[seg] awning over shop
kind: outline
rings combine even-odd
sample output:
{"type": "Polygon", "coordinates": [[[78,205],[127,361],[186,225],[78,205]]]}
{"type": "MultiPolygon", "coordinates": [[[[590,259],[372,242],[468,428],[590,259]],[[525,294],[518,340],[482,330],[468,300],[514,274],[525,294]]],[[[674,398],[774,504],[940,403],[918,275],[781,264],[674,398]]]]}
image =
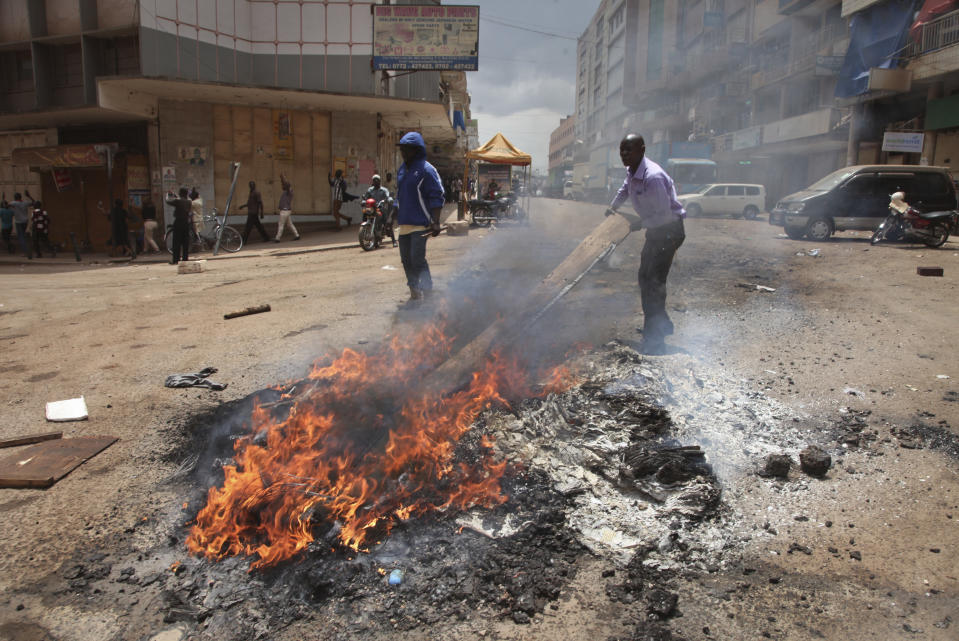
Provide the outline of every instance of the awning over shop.
{"type": "Polygon", "coordinates": [[[840,73],[835,92],[835,97],[848,98],[863,94],[868,90],[869,72],[870,68],[891,68],[899,66],[899,56],[906,43],[909,28],[912,22],[915,11],[921,0],[890,0],[882,4],[871,6],[853,16],[850,24],[851,28],[850,41],[840,73]]]}
{"type": "Polygon", "coordinates": [[[206,102],[278,109],[337,111],[351,111],[380,114],[384,121],[397,130],[406,131],[419,131],[430,144],[457,140],[451,120],[448,105],[440,102],[375,95],[361,95],[291,89],[244,86],[207,82],[199,82],[174,79],[137,77],[133,78],[98,78],[98,100],[102,106],[118,112],[128,111],[132,114],[149,114],[150,106],[160,99],[206,102]]]}
{"type": "Polygon", "coordinates": [[[20,148],[14,149],[12,153],[12,163],[16,165],[42,169],[57,168],[74,168],[105,167],[107,152],[115,153],[118,147],[116,143],[104,143],[102,144],[88,144],[66,145],[20,148]]]}
{"type": "Polygon", "coordinates": [[[531,156],[519,150],[500,133],[498,133],[480,148],[467,152],[467,159],[476,160],[496,164],[505,164],[525,166],[531,164],[531,156]]]}

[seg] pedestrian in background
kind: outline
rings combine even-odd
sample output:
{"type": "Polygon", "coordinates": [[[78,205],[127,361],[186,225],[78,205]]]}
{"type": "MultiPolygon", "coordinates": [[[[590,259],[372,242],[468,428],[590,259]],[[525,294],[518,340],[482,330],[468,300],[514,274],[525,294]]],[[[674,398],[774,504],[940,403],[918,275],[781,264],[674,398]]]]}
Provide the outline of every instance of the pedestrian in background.
{"type": "Polygon", "coordinates": [[[56,248],[49,242],[50,219],[48,213],[43,209],[41,201],[34,201],[31,221],[33,242],[34,251],[37,257],[42,257],[41,246],[45,246],[55,259],[56,256],[56,248]]]}
{"type": "Polygon", "coordinates": [[[141,216],[143,220],[144,249],[154,253],[160,251],[155,239],[154,233],[158,226],[157,219],[156,208],[150,196],[147,196],[144,200],[141,212],[141,216]]]}
{"type": "Polygon", "coordinates": [[[21,250],[28,259],[32,259],[32,253],[29,242],[27,237],[28,233],[30,220],[29,205],[33,200],[28,190],[24,189],[28,201],[24,201],[20,193],[18,192],[14,194],[14,200],[9,203],[10,208],[14,211],[14,225],[21,250]]]}
{"type": "Polygon", "coordinates": [[[346,220],[346,227],[351,226],[352,218],[341,214],[340,210],[344,201],[347,200],[346,190],[347,186],[346,182],[342,174],[342,170],[337,169],[332,177],[328,175],[328,181],[331,187],[332,209],[332,213],[338,228],[340,219],[346,220]]]}
{"type": "Polygon", "coordinates": [[[191,219],[193,234],[198,237],[200,228],[203,223],[203,200],[196,188],[197,187],[193,187],[189,195],[191,202],[191,219]]]}
{"type": "Polygon", "coordinates": [[[444,194],[442,184],[436,168],[427,161],[426,146],[423,137],[417,132],[409,132],[402,137],[398,144],[404,162],[398,171],[397,188],[400,255],[410,292],[410,302],[416,304],[431,292],[433,285],[426,255],[427,237],[438,236],[440,232],[440,216],[444,202],[444,194]]]}
{"type": "Polygon", "coordinates": [[[247,217],[245,229],[243,233],[243,243],[246,244],[252,229],[256,227],[262,238],[263,242],[269,242],[269,237],[261,221],[264,216],[264,207],[261,194],[257,189],[254,181],[249,181],[249,193],[247,203],[239,207],[240,210],[247,209],[247,217]]]}
{"type": "Polygon", "coordinates": [[[9,206],[4,196],[0,202],[0,232],[10,254],[14,254],[12,239],[14,212],[9,206]]]}
{"type": "Polygon", "coordinates": [[[292,221],[292,207],[293,193],[292,186],[283,173],[280,176],[282,191],[278,204],[279,214],[278,228],[274,242],[279,243],[286,226],[288,225],[294,236],[293,240],[299,240],[300,236],[292,221]]]}
{"type": "Polygon", "coordinates": [[[677,199],[673,181],[659,165],[645,157],[645,141],[639,134],[627,134],[620,143],[620,157],[627,169],[625,179],[605,215],[611,215],[628,199],[641,220],[633,224],[633,229],[646,228],[646,234],[638,275],[644,318],[642,352],[648,354],[665,354],[665,336],[673,334],[673,325],[666,311],[667,278],[675,253],[685,239],[684,225],[685,211],[677,199]]]}
{"type": "Polygon", "coordinates": [[[180,187],[178,198],[171,190],[167,193],[166,204],[173,206],[172,255],[171,264],[176,264],[181,260],[189,260],[189,256],[192,202],[185,187],[180,187]]]}
{"type": "Polygon", "coordinates": [[[111,228],[113,237],[113,251],[114,255],[120,254],[122,249],[124,254],[132,252],[129,245],[128,226],[129,213],[123,206],[123,201],[117,198],[110,213],[111,228]]]}
{"type": "Polygon", "coordinates": [[[462,181],[460,177],[455,177],[452,182],[452,201],[458,203],[460,199],[460,193],[462,189],[462,181]]]}

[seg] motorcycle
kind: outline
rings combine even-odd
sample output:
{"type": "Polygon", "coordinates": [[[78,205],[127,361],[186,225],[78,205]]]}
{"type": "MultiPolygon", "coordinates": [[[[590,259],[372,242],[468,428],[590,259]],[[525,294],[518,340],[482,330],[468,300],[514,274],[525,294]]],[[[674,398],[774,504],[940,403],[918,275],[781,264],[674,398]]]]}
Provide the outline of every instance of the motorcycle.
{"type": "Polygon", "coordinates": [[[497,192],[489,199],[476,199],[468,201],[473,223],[479,226],[485,227],[496,221],[516,219],[517,220],[526,220],[525,212],[517,203],[518,197],[513,193],[508,193],[502,196],[497,192]]]}
{"type": "Polygon", "coordinates": [[[358,237],[361,248],[366,252],[380,247],[382,239],[386,236],[392,236],[393,222],[392,214],[393,206],[393,199],[391,198],[377,202],[372,198],[366,198],[362,204],[362,221],[359,228],[358,237]]]}
{"type": "Polygon", "coordinates": [[[892,194],[889,206],[889,214],[875,231],[870,240],[873,246],[884,240],[895,240],[912,238],[922,242],[929,247],[939,247],[947,241],[951,232],[959,228],[959,211],[949,211],[921,212],[905,202],[903,191],[892,194]]]}

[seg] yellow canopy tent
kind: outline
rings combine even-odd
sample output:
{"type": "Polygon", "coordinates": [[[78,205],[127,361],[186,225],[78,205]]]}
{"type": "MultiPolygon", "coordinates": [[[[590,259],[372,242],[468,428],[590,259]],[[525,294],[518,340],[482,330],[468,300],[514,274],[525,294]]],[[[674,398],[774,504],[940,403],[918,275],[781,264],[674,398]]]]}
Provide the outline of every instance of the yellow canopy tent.
{"type": "Polygon", "coordinates": [[[467,152],[467,160],[480,160],[487,163],[527,166],[531,164],[531,156],[519,150],[501,133],[497,133],[484,145],[477,149],[467,152]]]}
{"type": "MultiPolygon", "coordinates": [[[[465,162],[463,184],[469,185],[469,161],[474,160],[494,164],[504,164],[527,167],[524,173],[524,182],[527,196],[526,209],[527,213],[529,209],[529,191],[528,187],[529,179],[529,170],[532,160],[531,155],[523,152],[514,146],[503,134],[498,132],[490,140],[480,147],[467,152],[465,162]]],[[[462,197],[468,201],[468,195],[462,197]]],[[[464,190],[464,194],[468,193],[464,190]]]]}

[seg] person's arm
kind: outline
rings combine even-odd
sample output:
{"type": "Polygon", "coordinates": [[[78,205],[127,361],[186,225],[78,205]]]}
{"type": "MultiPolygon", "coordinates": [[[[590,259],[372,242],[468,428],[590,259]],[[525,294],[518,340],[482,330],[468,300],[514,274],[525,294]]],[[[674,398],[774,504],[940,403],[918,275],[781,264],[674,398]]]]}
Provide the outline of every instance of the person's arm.
{"type": "Polygon", "coordinates": [[[433,236],[438,236],[441,230],[440,225],[440,217],[443,205],[445,201],[443,188],[439,176],[431,166],[427,165],[427,170],[424,178],[419,187],[420,193],[425,204],[428,209],[430,217],[430,230],[433,236]]]}
{"type": "Polygon", "coordinates": [[[607,216],[611,212],[615,212],[622,203],[628,199],[628,183],[630,179],[628,173],[627,176],[617,192],[607,211],[607,216]]]}

